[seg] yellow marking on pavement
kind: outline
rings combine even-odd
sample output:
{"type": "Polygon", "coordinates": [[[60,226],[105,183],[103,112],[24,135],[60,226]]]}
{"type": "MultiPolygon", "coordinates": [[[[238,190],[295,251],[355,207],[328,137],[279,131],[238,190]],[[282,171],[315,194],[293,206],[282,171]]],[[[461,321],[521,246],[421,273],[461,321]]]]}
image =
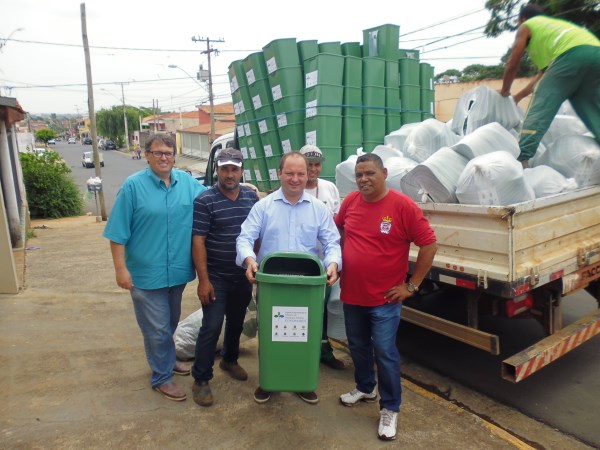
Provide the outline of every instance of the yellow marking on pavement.
{"type": "Polygon", "coordinates": [[[491,433],[510,444],[516,448],[522,450],[535,450],[535,449],[518,438],[494,424],[489,422],[474,414],[435,394],[403,378],[402,383],[403,386],[416,394],[431,400],[439,404],[447,407],[451,411],[459,415],[467,413],[470,414],[483,424],[491,433]]]}

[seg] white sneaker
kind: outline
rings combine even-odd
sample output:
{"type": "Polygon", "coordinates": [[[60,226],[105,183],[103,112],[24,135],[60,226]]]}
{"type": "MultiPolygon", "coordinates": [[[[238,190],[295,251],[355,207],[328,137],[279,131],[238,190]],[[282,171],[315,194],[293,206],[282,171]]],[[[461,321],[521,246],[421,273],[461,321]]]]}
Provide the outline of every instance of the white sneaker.
{"type": "Polygon", "coordinates": [[[377,394],[375,389],[370,393],[363,393],[357,389],[353,389],[353,390],[340,396],[340,400],[343,405],[348,406],[353,406],[361,401],[366,402],[375,402],[377,399],[377,394]]]}
{"type": "Polygon", "coordinates": [[[396,438],[397,418],[398,413],[384,408],[380,410],[380,418],[378,430],[378,435],[380,439],[385,440],[393,440],[396,438]]]}

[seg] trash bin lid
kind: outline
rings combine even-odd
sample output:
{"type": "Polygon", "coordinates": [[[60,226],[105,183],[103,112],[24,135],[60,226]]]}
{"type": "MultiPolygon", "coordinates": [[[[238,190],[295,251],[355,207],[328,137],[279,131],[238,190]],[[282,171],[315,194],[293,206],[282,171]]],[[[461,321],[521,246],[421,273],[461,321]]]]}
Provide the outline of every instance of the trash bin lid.
{"type": "Polygon", "coordinates": [[[285,278],[290,280],[290,277],[302,277],[302,284],[314,284],[309,282],[309,278],[316,284],[323,284],[326,279],[326,273],[322,263],[319,258],[309,253],[297,252],[275,252],[267,255],[261,262],[260,268],[256,275],[258,281],[264,281],[268,280],[272,282],[278,278],[285,278]]]}

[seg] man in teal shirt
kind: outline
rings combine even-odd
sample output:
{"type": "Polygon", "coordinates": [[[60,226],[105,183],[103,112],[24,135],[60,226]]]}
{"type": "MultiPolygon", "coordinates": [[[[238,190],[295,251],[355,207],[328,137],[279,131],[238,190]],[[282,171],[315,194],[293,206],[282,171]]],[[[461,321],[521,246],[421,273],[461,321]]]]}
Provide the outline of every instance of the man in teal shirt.
{"type": "Polygon", "coordinates": [[[568,99],[578,115],[595,137],[596,141],[600,143],[600,41],[594,34],[583,28],[566,21],[545,16],[541,7],[533,3],[522,7],[518,21],[518,30],[511,54],[504,73],[501,95],[508,96],[519,66],[520,60],[525,51],[540,70],[539,74],[521,91],[513,97],[516,103],[534,91],[534,93],[524,121],[519,143],[521,152],[518,158],[527,167],[527,162],[536,152],[539,144],[563,102],[568,99]]]}
{"type": "Polygon", "coordinates": [[[206,188],[187,173],[173,168],[175,160],[175,141],[166,134],[158,134],[150,137],[145,146],[145,154],[149,167],[128,177],[120,188],[112,211],[103,234],[110,242],[117,283],[121,288],[130,290],[137,321],[142,333],[147,360],[152,371],[151,384],[153,388],[167,398],[176,401],[186,400],[186,395],[173,381],[173,374],[189,375],[190,369],[177,361],[173,336],[180,318],[182,294],[187,282],[194,280],[195,273],[191,252],[191,247],[194,199],[206,188]]]}

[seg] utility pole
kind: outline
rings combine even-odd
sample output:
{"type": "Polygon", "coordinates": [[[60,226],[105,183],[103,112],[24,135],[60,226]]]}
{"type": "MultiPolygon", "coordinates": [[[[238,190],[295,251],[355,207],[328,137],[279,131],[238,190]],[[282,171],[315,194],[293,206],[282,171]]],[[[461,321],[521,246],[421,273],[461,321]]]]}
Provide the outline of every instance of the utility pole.
{"type": "Polygon", "coordinates": [[[211,53],[214,52],[216,57],[218,54],[218,50],[211,48],[211,42],[225,42],[223,38],[212,40],[208,37],[204,38],[205,37],[200,38],[192,37],[192,42],[206,42],[207,47],[206,51],[200,53],[207,54],[208,60],[208,78],[209,92],[210,114],[210,145],[214,140],[215,133],[214,108],[214,99],[212,85],[211,53]]]}
{"type": "Polygon", "coordinates": [[[121,84],[122,92],[123,115],[124,117],[125,137],[125,142],[127,150],[128,152],[129,150],[129,144],[128,125],[126,111],[125,107],[124,92],[123,83],[119,83],[121,84]]]}
{"type": "MultiPolygon", "coordinates": [[[[87,32],[85,7],[85,3],[81,3],[80,6],[81,13],[82,33],[83,44],[85,56],[87,80],[88,98],[88,103],[90,119],[90,125],[92,137],[92,144],[94,160],[95,172],[96,177],[101,178],[101,170],[97,143],[96,120],[95,115],[93,93],[93,87],[91,69],[91,64],[87,32]]],[[[107,218],[104,195],[104,191],[100,190],[98,193],[101,211],[101,220],[106,222],[107,218]]]]}

